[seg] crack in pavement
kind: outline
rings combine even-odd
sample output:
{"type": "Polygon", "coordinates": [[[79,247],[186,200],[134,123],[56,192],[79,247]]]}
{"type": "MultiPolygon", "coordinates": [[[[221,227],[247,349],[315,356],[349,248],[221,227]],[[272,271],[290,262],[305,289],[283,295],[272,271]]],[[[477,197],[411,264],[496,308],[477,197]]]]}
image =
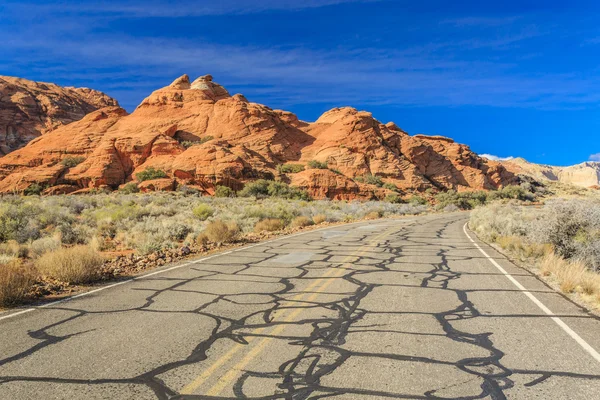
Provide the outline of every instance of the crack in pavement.
{"type": "MultiPolygon", "coordinates": [[[[373,242],[371,229],[350,229],[343,234],[322,232],[261,245],[241,252],[231,254],[232,258],[194,264],[186,272],[190,277],[165,276],[139,281],[133,290],[144,296],[139,306],[92,310],[74,307],[77,303],[63,303],[45,310],[68,314],[49,325],[26,332],[35,345],[0,359],[0,395],[6,385],[41,383],[61,385],[114,385],[122,390],[127,385],[145,387],[158,399],[320,399],[349,396],[385,398],[433,399],[505,399],[507,391],[520,385],[519,379],[525,379],[524,387],[532,388],[559,378],[568,378],[583,382],[600,380],[599,374],[540,369],[510,368],[504,362],[506,350],[494,344],[492,332],[472,332],[465,329],[470,322],[492,317],[479,311],[469,296],[474,292],[488,289],[458,288],[456,284],[466,275],[479,275],[453,270],[452,265],[476,261],[478,257],[461,254],[474,248],[449,232],[461,221],[454,217],[420,221],[404,225],[387,222],[380,225],[391,237],[373,242]],[[170,360],[129,377],[88,379],[50,376],[37,373],[30,376],[6,373],[6,366],[13,366],[34,356],[48,354],[59,345],[93,332],[93,329],[60,334],[58,329],[84,318],[102,318],[131,313],[153,316],[200,316],[204,327],[211,321],[208,334],[188,351],[186,356],[170,360]],[[284,357],[277,363],[256,366],[250,358],[236,373],[230,387],[231,396],[180,394],[182,385],[172,377],[205,370],[218,348],[238,346],[243,356],[259,347],[266,340],[273,341],[273,357],[284,357]],[[433,382],[426,390],[406,392],[391,389],[363,387],[376,376],[365,377],[365,382],[344,382],[343,371],[355,362],[364,365],[373,362],[394,363],[395,368],[444,368],[458,371],[457,380],[439,384],[433,382]],[[356,336],[369,336],[374,343],[383,335],[400,335],[418,340],[433,340],[432,347],[444,340],[444,346],[466,346],[465,356],[452,360],[400,353],[401,343],[390,351],[353,348],[356,336]],[[428,311],[374,309],[366,302],[381,289],[393,290],[400,295],[411,290],[441,294],[450,300],[444,309],[428,311]],[[436,332],[386,328],[385,319],[392,317],[434,318],[436,332]],[[160,309],[167,295],[207,297],[202,303],[190,308],[160,309]],[[364,253],[345,263],[341,261],[353,249],[369,246],[364,253]],[[415,229],[430,227],[434,230],[433,238],[424,236],[415,229]],[[314,284],[324,278],[334,286],[328,292],[325,283],[314,284]],[[418,262],[405,263],[417,255],[422,255],[418,262]],[[294,252],[303,254],[295,259],[294,252]],[[374,318],[383,321],[371,323],[374,318]]],[[[212,372],[226,374],[229,363],[238,356],[233,354],[212,372]]]]}

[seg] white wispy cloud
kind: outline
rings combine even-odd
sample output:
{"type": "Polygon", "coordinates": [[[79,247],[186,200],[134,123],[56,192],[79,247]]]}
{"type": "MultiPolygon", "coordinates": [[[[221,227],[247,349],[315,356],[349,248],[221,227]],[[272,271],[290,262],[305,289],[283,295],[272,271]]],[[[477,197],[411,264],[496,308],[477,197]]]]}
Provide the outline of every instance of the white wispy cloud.
{"type": "Polygon", "coordinates": [[[598,153],[590,155],[589,160],[591,161],[600,162],[600,153],[598,153]]]}
{"type": "MultiPolygon", "coordinates": [[[[88,15],[77,6],[113,15],[123,12],[129,16],[178,15],[185,13],[198,16],[230,12],[251,12],[281,9],[291,10],[370,0],[334,0],[284,1],[274,0],[226,1],[186,3],[186,7],[165,7],[165,2],[116,2],[104,3],[62,1],[66,6],[44,11],[67,15],[54,18],[52,25],[31,16],[38,6],[28,8],[23,17],[30,19],[5,30],[0,26],[4,59],[10,60],[12,72],[34,80],[50,80],[67,85],[81,84],[107,91],[129,108],[133,108],[151,91],[165,85],[184,73],[194,76],[210,73],[232,92],[243,92],[249,99],[280,107],[319,102],[335,105],[461,106],[465,105],[551,109],[584,108],[600,104],[600,81],[583,73],[524,73],[512,59],[479,56],[480,50],[499,52],[509,46],[518,46],[545,33],[527,24],[490,36],[462,36],[462,40],[449,41],[443,36],[429,42],[415,43],[405,48],[381,48],[340,45],[317,49],[300,43],[277,47],[270,44],[253,43],[244,45],[216,43],[217,38],[198,37],[187,39],[161,37],[159,32],[150,37],[136,37],[121,33],[106,33],[104,16],[88,15]]],[[[461,24],[494,24],[498,22],[466,18],[461,24]]],[[[0,6],[27,7],[27,3],[13,1],[0,6]]]]}
{"type": "Polygon", "coordinates": [[[512,24],[523,17],[517,15],[515,16],[489,17],[485,16],[472,16],[464,17],[460,18],[448,19],[442,21],[443,24],[448,24],[460,27],[495,27],[508,25],[512,24]]]}
{"type": "Polygon", "coordinates": [[[508,161],[514,159],[514,157],[513,156],[505,157],[501,157],[489,154],[480,154],[480,158],[481,157],[494,161],[508,161]]]}
{"type": "Polygon", "coordinates": [[[82,2],[78,0],[49,1],[42,4],[38,2],[8,0],[7,4],[13,9],[26,9],[30,13],[40,12],[58,14],[81,13],[109,16],[121,16],[141,18],[146,17],[162,17],[167,18],[205,16],[232,14],[251,14],[269,11],[294,11],[338,5],[346,3],[360,3],[375,2],[381,0],[229,0],[211,1],[203,0],[187,1],[183,4],[175,6],[172,1],[156,0],[139,0],[95,3],[91,2],[82,2]]]}

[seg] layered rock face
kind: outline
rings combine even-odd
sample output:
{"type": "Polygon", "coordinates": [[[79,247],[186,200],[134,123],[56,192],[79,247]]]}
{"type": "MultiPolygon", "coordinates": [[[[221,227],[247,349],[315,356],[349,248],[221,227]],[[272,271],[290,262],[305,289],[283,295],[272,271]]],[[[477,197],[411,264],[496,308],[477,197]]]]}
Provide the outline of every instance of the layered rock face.
{"type": "Polygon", "coordinates": [[[566,167],[551,166],[547,165],[531,163],[522,158],[518,158],[503,162],[504,167],[515,174],[520,174],[527,175],[539,180],[543,180],[556,181],[583,187],[595,187],[600,185],[600,162],[588,162],[566,167]]]}
{"type": "Polygon", "coordinates": [[[81,119],[87,114],[98,109],[109,106],[118,106],[118,102],[101,92],[85,88],[65,88],[49,83],[40,83],[18,78],[0,76],[0,155],[6,154],[23,146],[32,140],[59,127],[81,119]]]}
{"type": "Polygon", "coordinates": [[[383,124],[374,119],[371,114],[350,108],[338,108],[325,113],[314,123],[301,122],[295,115],[251,102],[241,95],[232,96],[209,75],[201,77],[192,82],[186,74],[169,85],[151,94],[130,115],[118,107],[108,107],[91,113],[79,121],[59,128],[34,140],[25,147],[0,159],[0,192],[23,191],[35,183],[47,188],[47,193],[64,193],[100,188],[114,189],[137,178],[137,174],[151,167],[166,173],[167,177],[151,184],[141,184],[145,190],[169,190],[183,184],[212,195],[217,184],[239,189],[248,181],[261,178],[282,180],[308,190],[313,196],[343,199],[383,197],[387,191],[356,177],[374,175],[405,190],[448,189],[464,190],[493,189],[513,182],[515,176],[498,163],[480,158],[464,146],[442,137],[410,136],[392,123],[383,124]],[[306,164],[313,160],[328,164],[329,169],[310,169],[294,174],[279,174],[277,166],[283,164],[306,164]],[[75,158],[81,162],[77,165],[71,162],[75,158]]]}

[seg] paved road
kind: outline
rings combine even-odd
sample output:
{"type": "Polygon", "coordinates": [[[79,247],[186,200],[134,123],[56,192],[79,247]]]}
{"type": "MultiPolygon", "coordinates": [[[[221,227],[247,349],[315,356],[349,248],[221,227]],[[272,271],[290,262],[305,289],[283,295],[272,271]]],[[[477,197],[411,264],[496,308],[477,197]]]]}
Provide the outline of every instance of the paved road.
{"type": "Polygon", "coordinates": [[[378,221],[337,227],[292,236],[191,263],[68,301],[9,317],[0,313],[0,399],[158,399],[177,398],[202,399],[368,399],[402,398],[519,399],[600,399],[600,359],[595,358],[600,347],[600,320],[589,315],[477,240],[473,243],[464,231],[465,213],[378,221]],[[528,290],[525,294],[511,279],[528,290]]]}

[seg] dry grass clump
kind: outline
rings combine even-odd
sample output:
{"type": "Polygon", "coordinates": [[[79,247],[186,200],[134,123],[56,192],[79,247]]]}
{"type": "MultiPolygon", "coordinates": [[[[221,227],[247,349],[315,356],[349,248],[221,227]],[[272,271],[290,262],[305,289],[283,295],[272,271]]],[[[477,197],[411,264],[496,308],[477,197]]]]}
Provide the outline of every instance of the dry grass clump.
{"type": "Polygon", "coordinates": [[[587,295],[595,295],[600,296],[600,275],[594,273],[587,269],[584,263],[580,261],[568,261],[552,253],[545,256],[539,264],[539,269],[542,275],[546,276],[550,276],[556,280],[562,292],[569,293],[578,292],[587,295]]]}
{"type": "Polygon", "coordinates": [[[496,239],[496,241],[503,249],[515,254],[522,259],[542,257],[553,252],[552,246],[549,244],[532,243],[528,242],[521,237],[515,236],[501,236],[496,239]]]}
{"type": "Polygon", "coordinates": [[[238,225],[234,222],[225,223],[224,221],[220,220],[216,220],[209,223],[206,227],[203,233],[209,241],[220,244],[232,242],[238,234],[240,230],[238,225]]]}
{"type": "Polygon", "coordinates": [[[380,211],[373,211],[366,214],[365,218],[370,220],[374,219],[378,219],[382,217],[382,215],[380,211]]]}
{"type": "Polygon", "coordinates": [[[519,207],[509,204],[495,204],[474,210],[471,215],[469,225],[482,238],[496,243],[513,255],[523,259],[533,259],[538,266],[540,274],[555,282],[563,293],[580,293],[586,301],[593,299],[600,307],[600,203],[594,200],[578,198],[569,200],[561,199],[549,201],[542,208],[519,207]]]}
{"type": "Polygon", "coordinates": [[[254,230],[255,232],[259,233],[264,231],[271,232],[282,230],[285,226],[285,222],[280,219],[269,218],[271,219],[265,219],[260,221],[256,223],[254,230]]]}
{"type": "Polygon", "coordinates": [[[318,224],[316,225],[323,223],[327,221],[327,216],[323,214],[318,214],[312,217],[314,224],[318,224]]]}
{"type": "Polygon", "coordinates": [[[86,283],[98,278],[100,274],[100,269],[104,260],[102,256],[90,246],[82,245],[69,248],[63,248],[46,253],[36,260],[35,264],[39,272],[45,276],[54,278],[64,282],[73,283],[86,283]]]}
{"type": "Polygon", "coordinates": [[[291,227],[296,228],[309,226],[313,224],[313,220],[305,216],[299,216],[295,218],[294,218],[291,223],[291,227]]]}
{"type": "Polygon", "coordinates": [[[6,306],[18,303],[26,298],[35,280],[35,274],[33,270],[23,265],[20,260],[16,259],[11,262],[0,266],[0,306],[6,306]]]}
{"type": "Polygon", "coordinates": [[[0,244],[0,254],[3,255],[10,256],[16,258],[23,257],[27,257],[28,253],[28,248],[24,245],[20,244],[14,240],[7,240],[9,241],[0,244]]]}

